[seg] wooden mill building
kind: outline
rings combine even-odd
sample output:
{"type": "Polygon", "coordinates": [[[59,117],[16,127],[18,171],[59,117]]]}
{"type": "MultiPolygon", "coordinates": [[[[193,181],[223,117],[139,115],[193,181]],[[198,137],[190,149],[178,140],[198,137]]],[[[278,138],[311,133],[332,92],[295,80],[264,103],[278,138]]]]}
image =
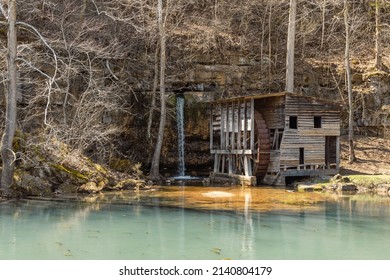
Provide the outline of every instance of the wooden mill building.
{"type": "Polygon", "coordinates": [[[211,181],[224,180],[229,179],[243,185],[255,185],[259,183],[278,185],[283,185],[293,177],[307,177],[319,175],[333,175],[339,172],[340,146],[340,106],[333,102],[291,93],[282,92],[278,93],[238,97],[230,99],[215,101],[211,103],[210,140],[210,147],[211,153],[214,157],[214,167],[210,177],[211,181]]]}

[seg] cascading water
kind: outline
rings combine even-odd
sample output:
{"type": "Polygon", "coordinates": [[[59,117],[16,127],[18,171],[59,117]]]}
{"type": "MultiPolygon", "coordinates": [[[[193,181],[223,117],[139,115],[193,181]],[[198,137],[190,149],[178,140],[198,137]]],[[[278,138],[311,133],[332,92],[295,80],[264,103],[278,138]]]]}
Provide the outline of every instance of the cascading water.
{"type": "Polygon", "coordinates": [[[185,175],[185,159],[184,155],[185,151],[185,145],[184,124],[184,96],[178,95],[177,94],[176,101],[176,105],[177,123],[178,145],[178,176],[180,177],[184,177],[185,175]]]}

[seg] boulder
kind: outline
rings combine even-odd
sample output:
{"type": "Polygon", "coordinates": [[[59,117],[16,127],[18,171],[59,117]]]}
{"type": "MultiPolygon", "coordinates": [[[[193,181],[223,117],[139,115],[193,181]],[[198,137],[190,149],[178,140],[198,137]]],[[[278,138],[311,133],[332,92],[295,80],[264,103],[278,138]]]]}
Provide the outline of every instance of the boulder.
{"type": "Polygon", "coordinates": [[[297,190],[300,192],[309,192],[318,191],[322,191],[324,190],[324,186],[320,184],[314,183],[299,183],[297,186],[297,190]]]}
{"type": "Polygon", "coordinates": [[[337,190],[344,192],[353,192],[358,190],[358,188],[355,184],[351,183],[344,183],[341,182],[337,183],[337,190]]]}
{"type": "Polygon", "coordinates": [[[331,180],[332,182],[336,182],[347,183],[351,182],[350,178],[346,176],[343,176],[339,174],[335,175],[331,180]]]}
{"type": "Polygon", "coordinates": [[[379,185],[375,188],[376,192],[380,195],[386,195],[384,196],[390,195],[390,184],[381,184],[379,185]]]}
{"type": "Polygon", "coordinates": [[[14,178],[14,182],[13,189],[19,192],[23,195],[40,196],[51,196],[52,194],[51,184],[46,180],[36,176],[34,176],[26,172],[20,172],[20,171],[15,174],[14,178]]]}
{"type": "Polygon", "coordinates": [[[89,193],[87,194],[99,193],[102,189],[102,187],[97,185],[95,182],[88,182],[88,183],[81,185],[78,189],[77,187],[77,192],[82,193],[89,193]]]}

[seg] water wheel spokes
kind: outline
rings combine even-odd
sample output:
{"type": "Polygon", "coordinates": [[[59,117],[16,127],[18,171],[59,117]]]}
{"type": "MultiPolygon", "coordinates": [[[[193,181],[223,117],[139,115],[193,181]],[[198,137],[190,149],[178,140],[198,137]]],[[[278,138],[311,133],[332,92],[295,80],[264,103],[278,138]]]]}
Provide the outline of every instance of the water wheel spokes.
{"type": "Polygon", "coordinates": [[[271,149],[270,140],[270,135],[269,130],[265,121],[261,113],[255,110],[254,114],[255,120],[255,147],[258,152],[254,155],[253,162],[253,175],[261,179],[266,175],[270,161],[270,147],[271,149]]]}

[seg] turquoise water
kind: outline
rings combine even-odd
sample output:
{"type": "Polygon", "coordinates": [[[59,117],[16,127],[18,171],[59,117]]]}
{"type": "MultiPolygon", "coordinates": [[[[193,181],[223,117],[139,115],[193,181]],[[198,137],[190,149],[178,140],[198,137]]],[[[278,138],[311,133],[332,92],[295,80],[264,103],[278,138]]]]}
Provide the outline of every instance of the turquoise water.
{"type": "Polygon", "coordinates": [[[247,210],[241,211],[194,210],[177,207],[165,207],[143,206],[141,204],[89,203],[73,201],[47,201],[27,200],[9,201],[0,203],[0,259],[226,259],[390,259],[390,214],[389,205],[380,201],[353,201],[348,198],[338,201],[325,201],[314,210],[307,206],[298,211],[270,211],[260,212],[247,210]]]}

